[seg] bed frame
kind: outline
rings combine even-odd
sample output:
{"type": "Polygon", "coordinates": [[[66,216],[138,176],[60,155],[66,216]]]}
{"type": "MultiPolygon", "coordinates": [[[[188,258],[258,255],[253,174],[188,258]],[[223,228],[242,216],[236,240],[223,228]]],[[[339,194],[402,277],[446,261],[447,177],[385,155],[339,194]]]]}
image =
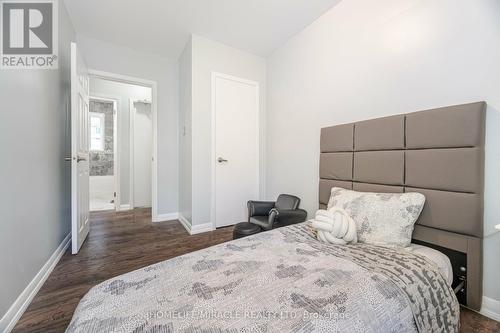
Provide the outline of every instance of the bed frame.
{"type": "Polygon", "coordinates": [[[328,202],[331,188],[336,187],[371,192],[419,192],[425,195],[427,201],[415,227],[412,241],[438,249],[450,257],[454,273],[453,287],[461,304],[475,310],[480,310],[482,297],[482,258],[484,170],[485,102],[480,102],[423,111],[328,127],[321,130],[321,140],[319,198],[320,208],[325,208],[328,202]]]}

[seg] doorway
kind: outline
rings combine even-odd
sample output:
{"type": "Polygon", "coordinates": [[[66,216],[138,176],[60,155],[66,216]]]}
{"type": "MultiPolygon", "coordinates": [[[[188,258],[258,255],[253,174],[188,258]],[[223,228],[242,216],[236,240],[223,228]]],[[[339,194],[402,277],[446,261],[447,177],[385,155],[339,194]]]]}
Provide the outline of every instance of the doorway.
{"type": "Polygon", "coordinates": [[[90,166],[89,181],[90,211],[111,210],[115,210],[115,196],[116,194],[115,185],[117,174],[116,170],[117,164],[117,123],[116,119],[117,109],[117,100],[106,98],[90,97],[89,110],[90,125],[89,162],[90,166]]]}
{"type": "MultiPolygon", "coordinates": [[[[157,83],[153,81],[89,69],[83,56],[76,43],[71,42],[71,62],[70,66],[71,78],[71,156],[66,156],[65,160],[71,162],[71,222],[72,254],[77,254],[89,233],[90,227],[89,219],[90,203],[90,145],[93,144],[96,151],[103,152],[110,146],[106,144],[106,111],[102,112],[104,116],[96,112],[90,117],[90,95],[94,96],[94,103],[101,98],[100,93],[108,94],[112,100],[116,100],[113,130],[113,176],[116,180],[113,192],[115,210],[131,209],[130,200],[131,191],[129,146],[130,140],[119,140],[120,136],[126,132],[122,130],[131,127],[123,125],[130,121],[130,113],[128,101],[132,97],[139,100],[147,100],[151,102],[151,142],[150,155],[148,159],[151,171],[150,183],[151,195],[151,213],[153,222],[158,221],[157,172],[157,83]],[[140,90],[147,91],[146,97],[133,94],[129,94],[121,101],[118,91],[106,92],[97,88],[95,80],[99,80],[103,83],[132,86],[136,92],[140,90]],[[123,174],[129,175],[123,181],[129,183],[126,187],[121,186],[123,174]],[[122,193],[125,188],[129,189],[129,199],[122,193]],[[124,106],[126,111],[121,113],[120,106],[124,106]],[[129,160],[121,164],[122,158],[129,160]],[[127,147],[121,147],[126,141],[127,147]],[[91,119],[94,123],[91,130],[91,119]],[[91,143],[91,136],[92,132],[94,136],[91,143]]],[[[94,106],[95,111],[100,107],[106,109],[109,105],[101,105],[97,102],[94,106]]],[[[104,186],[106,190],[109,194],[109,184],[104,186]]]]}
{"type": "Polygon", "coordinates": [[[259,199],[259,84],[253,81],[218,73],[212,73],[212,129],[213,133],[212,140],[212,187],[212,220],[215,228],[233,225],[246,220],[248,212],[246,204],[249,199],[259,199]]]}
{"type": "MultiPolygon", "coordinates": [[[[114,101],[114,120],[115,124],[114,139],[115,144],[113,164],[107,154],[105,158],[99,158],[100,165],[96,165],[96,170],[104,169],[104,173],[97,178],[92,178],[90,182],[91,194],[97,193],[102,207],[110,208],[119,211],[131,210],[136,207],[150,207],[153,221],[157,221],[156,163],[156,83],[154,82],[115,74],[90,70],[90,89],[91,95],[102,103],[107,102],[107,105],[97,105],[109,109],[110,101],[114,101]],[[111,164],[114,170],[111,176],[111,164]],[[115,186],[111,192],[111,184],[115,186]],[[113,200],[112,206],[108,203],[113,200]]],[[[95,123],[99,123],[96,116],[95,123]]],[[[111,141],[110,136],[106,140],[111,141]]]]}

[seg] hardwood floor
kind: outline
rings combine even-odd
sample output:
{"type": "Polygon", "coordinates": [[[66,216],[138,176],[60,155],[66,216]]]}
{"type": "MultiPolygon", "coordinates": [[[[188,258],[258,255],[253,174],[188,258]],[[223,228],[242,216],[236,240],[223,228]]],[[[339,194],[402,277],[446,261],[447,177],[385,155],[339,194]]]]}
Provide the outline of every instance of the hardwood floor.
{"type": "Polygon", "coordinates": [[[485,332],[489,333],[500,332],[500,322],[495,321],[468,309],[461,307],[461,328],[460,332],[472,332],[481,333],[485,332]]]}
{"type": "MultiPolygon", "coordinates": [[[[232,227],[219,229],[213,232],[190,236],[178,221],[151,223],[150,209],[137,209],[129,212],[106,212],[92,213],[90,233],[79,254],[74,256],[67,251],[19,321],[13,332],[45,332],[64,332],[79,301],[91,287],[107,279],[180,255],[224,242],[232,238],[232,227]]],[[[500,332],[500,323],[496,322],[467,309],[461,309],[461,332],[500,332]]]]}
{"type": "Polygon", "coordinates": [[[42,332],[46,333],[55,332],[64,332],[80,299],[84,296],[91,287],[110,278],[180,255],[224,242],[232,238],[232,228],[223,228],[212,232],[190,236],[178,221],[151,223],[151,214],[149,209],[138,209],[127,212],[100,212],[91,214],[91,226],[89,236],[78,255],[72,256],[68,250],[62,258],[18,323],[13,332],[42,332]]]}

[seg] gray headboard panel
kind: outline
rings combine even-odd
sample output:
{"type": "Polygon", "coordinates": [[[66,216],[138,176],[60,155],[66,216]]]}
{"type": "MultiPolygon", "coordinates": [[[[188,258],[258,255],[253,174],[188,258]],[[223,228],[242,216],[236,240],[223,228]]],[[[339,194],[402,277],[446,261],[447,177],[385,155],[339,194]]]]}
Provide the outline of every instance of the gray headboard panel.
{"type": "Polygon", "coordinates": [[[478,102],[423,111],[328,127],[321,130],[321,145],[319,199],[320,207],[326,207],[330,194],[330,189],[335,186],[359,191],[378,192],[420,192],[426,196],[426,204],[415,228],[414,239],[429,243],[446,247],[467,254],[468,267],[467,278],[467,305],[478,310],[481,302],[483,214],[485,110],[486,102],[478,102]]]}

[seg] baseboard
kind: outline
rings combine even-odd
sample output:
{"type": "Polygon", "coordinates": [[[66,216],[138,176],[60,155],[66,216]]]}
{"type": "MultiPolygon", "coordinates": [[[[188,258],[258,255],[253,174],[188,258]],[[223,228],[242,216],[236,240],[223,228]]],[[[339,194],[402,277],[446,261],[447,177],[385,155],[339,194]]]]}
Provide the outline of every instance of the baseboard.
{"type": "Polygon", "coordinates": [[[500,322],[500,301],[484,296],[483,295],[482,301],[482,305],[480,313],[483,315],[492,319],[500,322]]]}
{"type": "Polygon", "coordinates": [[[14,327],[31,302],[34,297],[43,285],[52,271],[71,243],[71,232],[63,240],[55,251],[44,265],[24,290],[18,297],[0,321],[0,332],[9,333],[14,327]]]}
{"type": "Polygon", "coordinates": [[[181,214],[179,214],[179,220],[188,233],[191,234],[191,222],[187,219],[181,214]]]}
{"type": "Polygon", "coordinates": [[[124,205],[120,205],[117,209],[117,211],[122,211],[131,210],[131,208],[130,204],[122,204],[124,205]]]}
{"type": "Polygon", "coordinates": [[[179,220],[189,234],[192,235],[207,232],[213,231],[213,227],[212,223],[207,223],[193,226],[189,220],[185,218],[182,214],[179,214],[179,220]]]}
{"type": "Polygon", "coordinates": [[[195,225],[191,226],[191,235],[207,232],[213,231],[214,230],[213,225],[212,223],[205,223],[203,224],[195,225]]]}
{"type": "Polygon", "coordinates": [[[153,222],[161,222],[166,221],[177,220],[179,217],[179,213],[170,213],[166,214],[158,214],[154,219],[153,217],[153,222]]]}

